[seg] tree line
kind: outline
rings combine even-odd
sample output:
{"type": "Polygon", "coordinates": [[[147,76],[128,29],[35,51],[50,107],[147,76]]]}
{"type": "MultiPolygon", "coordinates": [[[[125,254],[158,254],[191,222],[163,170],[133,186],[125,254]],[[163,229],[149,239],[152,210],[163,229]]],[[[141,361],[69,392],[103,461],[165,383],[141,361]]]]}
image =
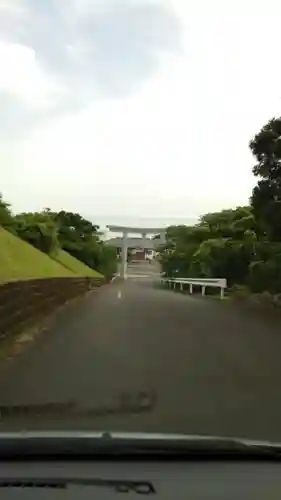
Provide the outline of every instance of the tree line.
{"type": "Polygon", "coordinates": [[[64,211],[55,212],[48,208],[46,208],[39,212],[26,212],[17,214],[13,214],[9,203],[0,194],[0,225],[15,235],[19,237],[51,257],[54,257],[61,248],[93,269],[98,271],[107,277],[111,276],[116,270],[116,249],[105,244],[101,239],[99,235],[99,226],[95,225],[91,222],[82,217],[79,213],[75,213],[64,211]]]}
{"type": "Polygon", "coordinates": [[[267,291],[273,294],[281,293],[281,118],[272,118],[248,144],[256,162],[253,168],[253,174],[258,180],[247,205],[223,210],[201,216],[198,223],[192,226],[172,226],[168,228],[166,238],[167,243],[161,250],[160,258],[163,270],[167,276],[200,277],[220,277],[227,278],[229,286],[243,285],[253,292],[260,292],[267,291]]]}

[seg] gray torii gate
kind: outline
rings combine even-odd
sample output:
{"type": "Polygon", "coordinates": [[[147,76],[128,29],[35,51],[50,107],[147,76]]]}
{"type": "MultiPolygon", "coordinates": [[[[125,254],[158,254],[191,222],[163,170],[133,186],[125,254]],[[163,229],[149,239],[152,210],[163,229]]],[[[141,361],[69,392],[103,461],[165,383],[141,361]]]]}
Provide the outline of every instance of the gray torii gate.
{"type": "Polygon", "coordinates": [[[166,228],[148,228],[132,227],[113,225],[107,225],[106,227],[112,232],[122,233],[122,246],[121,257],[120,276],[124,279],[126,279],[127,263],[128,241],[128,236],[130,233],[137,234],[141,234],[143,241],[147,235],[160,235],[160,240],[158,240],[160,244],[164,244],[166,240],[165,241],[166,228]]]}

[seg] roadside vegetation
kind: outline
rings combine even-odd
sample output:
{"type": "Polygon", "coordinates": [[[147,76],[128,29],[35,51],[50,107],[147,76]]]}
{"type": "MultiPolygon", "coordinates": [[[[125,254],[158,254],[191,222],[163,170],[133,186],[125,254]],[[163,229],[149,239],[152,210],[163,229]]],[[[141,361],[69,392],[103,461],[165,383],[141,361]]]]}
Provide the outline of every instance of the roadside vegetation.
{"type": "Polygon", "coordinates": [[[281,118],[274,118],[268,122],[254,138],[250,141],[249,146],[256,162],[253,168],[253,172],[257,179],[257,183],[253,190],[247,206],[225,209],[219,212],[204,214],[200,219],[198,223],[193,226],[170,226],[167,231],[167,242],[160,252],[160,258],[162,269],[167,276],[227,278],[228,286],[238,295],[245,296],[258,293],[260,298],[275,305],[281,306],[281,118]]]}
{"type": "Polygon", "coordinates": [[[54,277],[73,276],[76,274],[66,267],[53,260],[47,255],[39,251],[24,241],[4,229],[0,227],[0,249],[1,253],[0,266],[0,282],[5,282],[15,280],[38,278],[45,277],[54,277]]]}
{"type": "Polygon", "coordinates": [[[0,282],[18,279],[25,279],[38,277],[71,276],[101,276],[110,277],[116,271],[116,253],[115,249],[104,244],[99,235],[97,226],[83,218],[80,214],[63,211],[53,212],[47,208],[39,212],[13,214],[10,206],[0,194],[0,282]]]}
{"type": "Polygon", "coordinates": [[[67,269],[72,271],[74,274],[83,276],[96,277],[100,277],[102,273],[99,273],[74,257],[70,254],[65,251],[60,249],[54,256],[54,260],[56,261],[67,269]]]}

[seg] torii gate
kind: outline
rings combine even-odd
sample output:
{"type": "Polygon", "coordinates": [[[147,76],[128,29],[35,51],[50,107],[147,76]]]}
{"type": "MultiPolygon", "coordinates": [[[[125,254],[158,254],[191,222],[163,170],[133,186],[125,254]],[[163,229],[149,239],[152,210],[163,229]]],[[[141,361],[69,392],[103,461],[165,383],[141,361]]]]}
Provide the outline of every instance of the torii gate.
{"type": "Polygon", "coordinates": [[[122,233],[122,242],[121,263],[120,276],[124,279],[126,279],[127,263],[128,240],[128,236],[130,233],[137,234],[141,234],[142,238],[145,239],[147,235],[156,235],[160,234],[160,241],[159,239],[160,244],[164,244],[166,240],[165,237],[166,232],[166,228],[148,228],[132,227],[112,225],[105,226],[112,232],[122,233]]]}

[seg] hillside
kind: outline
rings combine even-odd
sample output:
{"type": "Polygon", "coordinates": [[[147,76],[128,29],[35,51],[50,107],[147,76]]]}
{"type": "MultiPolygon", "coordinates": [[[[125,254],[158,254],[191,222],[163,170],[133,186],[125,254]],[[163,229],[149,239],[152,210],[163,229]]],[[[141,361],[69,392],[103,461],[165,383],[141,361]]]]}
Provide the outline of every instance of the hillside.
{"type": "Polygon", "coordinates": [[[96,271],[92,269],[63,250],[60,250],[58,254],[54,257],[55,260],[66,268],[78,275],[84,276],[95,277],[101,277],[102,275],[96,271]]]}
{"type": "Polygon", "coordinates": [[[0,227],[0,282],[20,279],[57,277],[81,275],[99,275],[86,266],[70,256],[66,252],[62,252],[61,257],[62,263],[52,259],[50,257],[36,249],[27,243],[4,229],[0,227]],[[90,274],[92,272],[95,274],[90,274]]]}

